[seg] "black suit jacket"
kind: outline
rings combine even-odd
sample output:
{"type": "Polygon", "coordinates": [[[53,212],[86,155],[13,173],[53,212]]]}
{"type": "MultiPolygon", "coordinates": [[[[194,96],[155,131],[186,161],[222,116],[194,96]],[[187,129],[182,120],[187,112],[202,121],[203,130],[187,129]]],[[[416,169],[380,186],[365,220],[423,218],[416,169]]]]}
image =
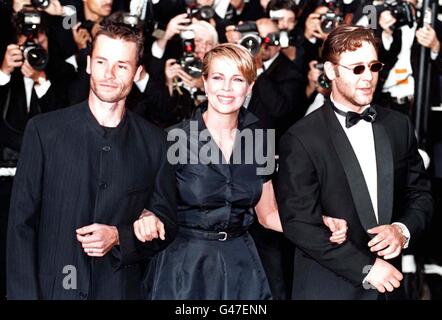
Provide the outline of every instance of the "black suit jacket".
{"type": "MultiPolygon", "coordinates": [[[[297,245],[295,260],[293,295],[294,299],[377,299],[377,291],[364,289],[361,284],[368,272],[367,268],[375,262],[376,255],[371,253],[367,245],[371,237],[366,230],[378,225],[363,175],[356,156],[346,135],[331,107],[331,102],[327,101],[323,107],[298,122],[282,137],[280,145],[280,162],[277,199],[284,232],[287,237],[297,245]],[[322,214],[344,219],[348,222],[347,241],[341,245],[332,244],[329,239],[331,233],[322,223],[322,214]]],[[[428,223],[432,212],[432,198],[430,192],[430,183],[417,150],[413,129],[407,116],[377,106],[378,118],[373,124],[378,180],[378,206],[379,226],[399,222],[405,224],[411,233],[411,245],[416,242],[428,223]]]]}
{"type": "Polygon", "coordinates": [[[11,81],[4,86],[0,86],[0,110],[1,114],[0,123],[0,148],[5,147],[19,151],[25,127],[28,120],[37,114],[53,111],[61,106],[60,96],[62,95],[61,90],[54,81],[51,81],[51,85],[45,95],[39,98],[33,88],[32,92],[29,112],[27,108],[25,85],[20,69],[16,69],[11,75],[11,81]]]}
{"type": "Polygon", "coordinates": [[[258,117],[260,121],[259,125],[264,128],[269,129],[276,129],[276,135],[282,135],[283,131],[289,127],[284,124],[279,123],[283,117],[291,116],[285,121],[291,121],[290,125],[302,117],[305,113],[303,101],[304,101],[304,87],[303,78],[294,65],[284,54],[280,53],[267,70],[264,71],[257,79],[253,87],[251,100],[247,109],[258,117]]]}
{"type": "Polygon", "coordinates": [[[175,215],[176,204],[175,195],[175,174],[166,157],[167,148],[165,132],[130,111],[126,113],[119,125],[109,133],[100,126],[92,114],[87,102],[75,106],[35,117],[28,122],[13,187],[9,218],[7,254],[7,299],[142,299],[141,279],[144,270],[141,262],[166,246],[174,237],[176,232],[175,215]],[[98,223],[116,226],[119,233],[119,245],[114,247],[104,257],[92,258],[86,255],[76,237],[76,229],[94,223],[98,223]],[[134,237],[133,224],[144,208],[154,212],[164,223],[166,230],[166,241],[157,239],[143,244],[134,237]],[[74,266],[76,271],[76,289],[65,289],[65,266],[74,266]]]}

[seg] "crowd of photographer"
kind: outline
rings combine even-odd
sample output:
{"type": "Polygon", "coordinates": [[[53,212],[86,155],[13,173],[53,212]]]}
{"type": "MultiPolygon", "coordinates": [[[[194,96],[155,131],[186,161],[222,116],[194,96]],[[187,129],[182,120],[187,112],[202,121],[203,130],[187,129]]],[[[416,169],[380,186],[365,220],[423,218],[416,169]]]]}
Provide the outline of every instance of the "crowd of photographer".
{"type": "MultiPolygon", "coordinates": [[[[17,162],[23,133],[28,120],[35,115],[78,103],[86,99],[89,91],[88,57],[97,25],[109,21],[122,23],[143,29],[145,37],[142,74],[127,98],[127,107],[161,127],[166,128],[190,117],[199,104],[206,100],[201,71],[203,55],[221,42],[239,43],[253,53],[258,75],[251,94],[246,100],[246,107],[258,117],[262,127],[276,130],[277,140],[292,125],[306,114],[321,106],[330,93],[330,85],[324,74],[321,47],[328,34],[339,24],[348,23],[371,26],[380,40],[380,60],[385,64],[380,66],[380,78],[374,102],[413,116],[421,47],[430,48],[429,61],[432,65],[431,86],[436,94],[431,95],[431,105],[439,105],[441,100],[439,79],[442,72],[442,54],[439,54],[442,28],[436,17],[419,16],[417,0],[392,1],[310,0],[92,0],[0,0],[0,168],[14,168],[17,162]],[[363,10],[366,6],[374,7],[375,12],[363,10]]],[[[290,288],[286,288],[291,272],[291,247],[282,235],[262,230],[257,225],[253,234],[268,277],[273,296],[278,300],[289,297],[290,288]]],[[[13,173],[10,169],[0,178],[1,228],[5,227],[13,173]]]]}

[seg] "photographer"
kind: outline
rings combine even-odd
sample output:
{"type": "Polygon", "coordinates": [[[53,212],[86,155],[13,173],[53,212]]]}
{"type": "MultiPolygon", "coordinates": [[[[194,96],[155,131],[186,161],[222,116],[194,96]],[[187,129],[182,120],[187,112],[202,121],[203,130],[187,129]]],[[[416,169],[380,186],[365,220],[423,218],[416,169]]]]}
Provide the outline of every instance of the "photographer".
{"type": "Polygon", "coordinates": [[[86,0],[76,3],[75,12],[69,7],[59,5],[59,0],[51,0],[50,5],[45,11],[51,15],[51,35],[61,51],[61,56],[77,68],[80,62],[76,59],[83,59],[75,55],[87,46],[92,42],[93,33],[96,32],[98,25],[103,19],[111,14],[114,0],[86,0]],[[68,28],[62,24],[64,16],[72,16],[77,23],[76,25],[72,25],[68,28]]]}
{"type": "Polygon", "coordinates": [[[163,39],[159,40],[152,46],[152,50],[155,60],[151,61],[150,65],[154,70],[158,70],[164,63],[164,82],[168,92],[168,98],[165,102],[172,111],[172,121],[171,125],[189,117],[195,106],[205,99],[203,82],[200,70],[200,64],[206,52],[210,50],[218,44],[218,36],[214,27],[206,21],[192,19],[192,23],[189,26],[190,19],[185,15],[178,15],[169,22],[163,39]],[[152,66],[153,62],[157,66],[152,66]]]}
{"type": "MultiPolygon", "coordinates": [[[[431,86],[437,91],[438,79],[436,74],[438,58],[440,49],[440,40],[437,35],[441,36],[441,24],[436,18],[434,27],[427,22],[423,23],[423,27],[418,28],[419,24],[416,17],[416,0],[403,1],[385,1],[384,5],[377,8],[380,12],[379,21],[382,42],[380,53],[380,58],[385,64],[385,70],[380,73],[380,79],[375,97],[377,101],[379,101],[390,108],[412,116],[414,112],[415,96],[419,71],[420,48],[423,46],[430,49],[430,60],[435,66],[433,70],[431,86]]],[[[432,95],[432,104],[439,105],[440,101],[438,95],[432,95]]]]}
{"type": "Polygon", "coordinates": [[[17,18],[17,42],[8,45],[0,68],[0,105],[2,109],[2,123],[10,134],[2,135],[2,143],[6,143],[8,148],[18,151],[21,143],[21,136],[28,119],[37,114],[53,110],[59,107],[63,102],[64,91],[57,81],[51,82],[51,76],[55,76],[56,72],[62,72],[58,68],[60,64],[55,53],[49,60],[49,42],[46,32],[47,28],[44,21],[44,16],[41,16],[41,22],[35,24],[23,22],[26,17],[27,13],[21,13],[17,18]]]}
{"type": "MultiPolygon", "coordinates": [[[[20,28],[11,35],[16,39],[8,42],[6,48],[1,52],[0,69],[0,206],[0,243],[5,243],[7,221],[13,178],[22,142],[24,129],[29,119],[36,115],[56,109],[63,105],[64,90],[57,74],[64,71],[59,66],[56,53],[50,49],[50,41],[46,34],[46,28],[43,23],[36,27],[32,36],[20,28]]],[[[0,278],[0,293],[4,297],[5,280],[0,278]]],[[[4,247],[3,244],[0,248],[0,262],[4,261],[4,247]]],[[[0,271],[3,278],[5,274],[2,262],[0,271]]],[[[17,30],[17,27],[13,23],[12,27],[17,30]]]]}
{"type": "Polygon", "coordinates": [[[306,95],[309,107],[307,108],[306,115],[321,107],[324,103],[325,99],[329,97],[330,93],[330,83],[326,77],[324,71],[323,63],[319,63],[316,59],[309,62],[309,70],[307,75],[308,83],[306,87],[306,95]]]}
{"type": "Polygon", "coordinates": [[[267,11],[269,16],[272,20],[276,21],[280,30],[287,32],[287,36],[289,37],[289,42],[286,47],[282,49],[282,53],[284,53],[290,60],[295,61],[296,57],[296,49],[295,44],[297,36],[297,33],[300,33],[300,28],[295,29],[297,21],[298,8],[296,4],[293,0],[271,0],[267,6],[267,11]]]}
{"type": "Polygon", "coordinates": [[[342,23],[343,19],[341,9],[341,2],[338,0],[316,0],[308,3],[299,19],[299,24],[304,26],[303,36],[299,37],[297,56],[297,64],[301,66],[302,73],[307,74],[309,70],[309,61],[316,60],[320,61],[320,49],[324,40],[332,30],[342,23]]]}

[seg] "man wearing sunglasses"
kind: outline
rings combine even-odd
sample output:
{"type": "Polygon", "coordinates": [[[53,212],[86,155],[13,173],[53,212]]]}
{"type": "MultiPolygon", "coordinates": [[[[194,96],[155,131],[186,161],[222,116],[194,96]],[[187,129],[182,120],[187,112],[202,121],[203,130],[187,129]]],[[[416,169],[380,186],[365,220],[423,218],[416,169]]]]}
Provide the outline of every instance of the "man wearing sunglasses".
{"type": "Polygon", "coordinates": [[[371,30],[361,27],[343,25],[331,32],[324,44],[322,53],[325,73],[331,82],[332,92],[324,106],[298,122],[281,138],[278,186],[278,206],[285,235],[296,244],[293,292],[293,299],[391,299],[405,298],[400,263],[402,249],[413,245],[427,226],[432,214],[432,200],[429,180],[425,173],[423,164],[417,150],[413,129],[408,118],[400,113],[371,104],[378,79],[378,74],[384,65],[378,61],[377,42],[371,30]],[[323,213],[337,218],[346,219],[348,226],[347,241],[340,245],[330,245],[330,233],[320,225],[323,213]]]}

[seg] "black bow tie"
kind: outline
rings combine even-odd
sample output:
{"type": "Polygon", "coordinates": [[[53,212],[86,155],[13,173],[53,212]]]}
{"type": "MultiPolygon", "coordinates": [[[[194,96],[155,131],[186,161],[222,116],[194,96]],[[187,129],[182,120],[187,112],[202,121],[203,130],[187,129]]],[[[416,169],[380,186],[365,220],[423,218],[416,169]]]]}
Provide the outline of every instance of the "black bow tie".
{"type": "Polygon", "coordinates": [[[365,120],[365,121],[373,123],[376,120],[377,114],[376,110],[372,107],[371,106],[363,111],[362,113],[358,113],[350,111],[349,112],[345,112],[341,110],[340,110],[333,105],[332,106],[333,110],[340,115],[345,117],[346,119],[346,127],[349,128],[356,124],[361,120],[365,120]]]}

